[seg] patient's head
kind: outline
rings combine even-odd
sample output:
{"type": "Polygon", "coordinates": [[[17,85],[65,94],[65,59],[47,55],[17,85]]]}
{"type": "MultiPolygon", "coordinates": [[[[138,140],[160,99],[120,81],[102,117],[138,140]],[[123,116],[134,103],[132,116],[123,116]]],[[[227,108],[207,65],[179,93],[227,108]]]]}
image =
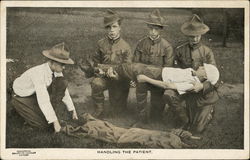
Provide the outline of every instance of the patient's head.
{"type": "Polygon", "coordinates": [[[196,71],[195,73],[197,77],[198,77],[201,82],[205,82],[203,81],[207,80],[207,76],[204,66],[200,66],[196,71]]]}
{"type": "Polygon", "coordinates": [[[209,64],[204,63],[204,66],[200,66],[195,73],[196,73],[196,75],[202,83],[203,82],[206,80],[207,80],[212,84],[214,84],[212,85],[216,84],[219,79],[219,72],[217,68],[218,67],[213,66],[215,65],[209,64]]]}

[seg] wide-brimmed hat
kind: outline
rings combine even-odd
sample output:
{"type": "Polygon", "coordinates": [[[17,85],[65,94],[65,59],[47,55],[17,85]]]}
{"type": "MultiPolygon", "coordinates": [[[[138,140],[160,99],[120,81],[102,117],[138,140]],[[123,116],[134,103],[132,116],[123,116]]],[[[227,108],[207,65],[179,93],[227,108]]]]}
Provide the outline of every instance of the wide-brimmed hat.
{"type": "Polygon", "coordinates": [[[105,14],[104,17],[104,26],[106,27],[110,25],[115,22],[120,21],[118,20],[122,20],[122,17],[116,12],[110,9],[108,9],[105,14]]]}
{"type": "Polygon", "coordinates": [[[154,9],[156,10],[153,10],[149,16],[147,21],[144,22],[151,25],[161,26],[162,27],[167,26],[169,25],[165,24],[166,20],[165,22],[165,18],[160,15],[160,11],[158,9],[154,9]]]}
{"type": "Polygon", "coordinates": [[[51,49],[45,50],[41,53],[46,57],[52,60],[56,61],[60,63],[69,64],[74,64],[74,61],[69,57],[70,53],[69,52],[65,50],[65,46],[64,42],[59,44],[58,44],[54,46],[51,49]]]}
{"type": "Polygon", "coordinates": [[[205,63],[203,64],[206,72],[207,78],[208,81],[213,85],[215,85],[219,79],[219,75],[220,75],[218,70],[217,67],[211,64],[207,64],[205,63]]]}
{"type": "Polygon", "coordinates": [[[183,34],[190,36],[193,36],[202,35],[209,31],[209,27],[203,23],[199,16],[195,14],[194,14],[191,20],[186,22],[181,26],[181,30],[183,34]]]}

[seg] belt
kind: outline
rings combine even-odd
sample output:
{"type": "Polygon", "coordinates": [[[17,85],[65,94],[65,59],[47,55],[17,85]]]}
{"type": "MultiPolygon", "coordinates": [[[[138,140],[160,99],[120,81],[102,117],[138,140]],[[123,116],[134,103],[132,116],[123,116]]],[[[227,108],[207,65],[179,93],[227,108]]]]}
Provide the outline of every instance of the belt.
{"type": "Polygon", "coordinates": [[[30,97],[35,95],[37,94],[33,94],[29,96],[22,97],[18,95],[13,92],[12,95],[12,97],[21,98],[25,98],[30,97]]]}

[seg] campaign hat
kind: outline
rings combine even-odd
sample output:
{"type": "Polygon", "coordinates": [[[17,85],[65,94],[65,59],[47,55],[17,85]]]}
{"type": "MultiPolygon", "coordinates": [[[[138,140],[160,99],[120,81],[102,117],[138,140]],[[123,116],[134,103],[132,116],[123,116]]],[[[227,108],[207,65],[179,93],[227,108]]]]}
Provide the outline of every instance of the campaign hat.
{"type": "Polygon", "coordinates": [[[193,36],[202,35],[208,32],[209,31],[209,27],[205,24],[203,22],[199,16],[195,14],[194,14],[190,21],[185,22],[181,27],[181,30],[183,34],[189,36],[193,36]]]}
{"type": "Polygon", "coordinates": [[[116,12],[110,9],[108,9],[105,14],[104,17],[104,26],[106,27],[120,20],[122,20],[122,17],[116,12]]]}
{"type": "Polygon", "coordinates": [[[160,26],[160,27],[169,26],[164,23],[166,22],[164,17],[161,16],[159,9],[154,9],[156,10],[153,10],[149,16],[147,21],[145,21],[146,24],[160,26]]]}
{"type": "Polygon", "coordinates": [[[69,52],[65,50],[65,43],[64,42],[60,43],[54,46],[51,49],[45,50],[41,53],[46,57],[57,62],[65,64],[74,64],[74,61],[69,57],[70,53],[69,52]]]}

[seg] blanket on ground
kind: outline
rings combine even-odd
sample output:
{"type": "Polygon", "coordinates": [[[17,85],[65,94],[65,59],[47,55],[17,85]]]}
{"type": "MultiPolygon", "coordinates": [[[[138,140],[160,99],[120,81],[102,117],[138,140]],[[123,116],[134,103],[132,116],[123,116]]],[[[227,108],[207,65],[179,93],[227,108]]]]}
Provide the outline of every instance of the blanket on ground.
{"type": "Polygon", "coordinates": [[[89,136],[102,141],[120,144],[139,144],[146,147],[153,148],[166,148],[168,149],[173,148],[177,149],[182,148],[187,148],[191,146],[185,143],[180,139],[183,137],[189,137],[193,135],[190,132],[179,129],[173,129],[169,131],[164,131],[152,130],[137,128],[126,128],[118,127],[106,121],[103,121],[95,118],[89,114],[85,113],[80,116],[84,121],[83,124],[76,127],[70,125],[66,125],[62,128],[62,132],[66,133],[67,135],[77,137],[79,138],[83,136],[89,136]]]}

